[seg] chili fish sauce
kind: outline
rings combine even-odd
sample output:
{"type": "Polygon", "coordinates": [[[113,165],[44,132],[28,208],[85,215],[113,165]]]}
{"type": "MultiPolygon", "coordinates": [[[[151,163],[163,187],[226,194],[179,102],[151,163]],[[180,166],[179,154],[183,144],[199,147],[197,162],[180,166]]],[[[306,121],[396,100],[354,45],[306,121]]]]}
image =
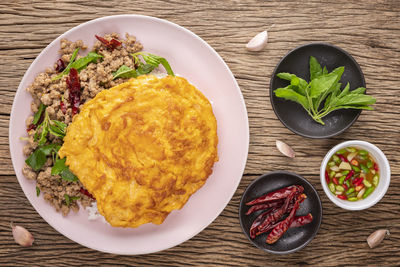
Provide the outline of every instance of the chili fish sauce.
{"type": "Polygon", "coordinates": [[[347,147],[336,152],[330,159],[326,167],[325,177],[329,188],[332,193],[342,200],[356,201],[367,198],[375,189],[378,185],[380,176],[379,175],[379,168],[375,160],[368,151],[354,147],[347,147]]]}

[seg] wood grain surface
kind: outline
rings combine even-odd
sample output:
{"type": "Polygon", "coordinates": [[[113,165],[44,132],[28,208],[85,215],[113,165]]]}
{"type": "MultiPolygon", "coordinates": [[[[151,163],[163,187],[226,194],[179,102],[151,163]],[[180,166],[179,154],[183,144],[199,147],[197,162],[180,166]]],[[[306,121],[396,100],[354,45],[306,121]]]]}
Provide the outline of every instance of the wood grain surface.
{"type": "Polygon", "coordinates": [[[358,1],[338,0],[316,1],[181,1],[174,0],[144,1],[91,1],[83,0],[61,1],[32,0],[21,1],[2,0],[0,4],[0,243],[0,266],[33,266],[37,265],[66,266],[130,265],[183,266],[215,265],[234,266],[258,266],[303,265],[334,266],[338,265],[355,266],[365,265],[392,266],[400,264],[400,177],[399,154],[400,124],[399,120],[400,98],[400,79],[398,73],[400,66],[400,6],[398,0],[386,1],[374,0],[358,1]],[[141,14],[159,17],[179,24],[194,32],[210,44],[223,58],[232,70],[241,88],[247,107],[250,126],[250,146],[247,165],[241,183],[230,203],[216,220],[199,234],[183,244],[155,254],[136,256],[122,256],[103,253],[86,248],[69,240],[49,226],[35,211],[23,193],[16,179],[9,154],[8,127],[12,102],[19,83],[28,67],[39,53],[55,38],[69,29],[91,19],[114,14],[141,14]],[[316,41],[322,41],[337,45],[351,53],[361,66],[366,78],[368,92],[378,99],[373,112],[363,112],[356,123],[344,133],[334,138],[319,140],[307,139],[294,134],[284,127],[276,117],[269,101],[269,81],[273,69],[282,56],[297,46],[316,41]],[[273,170],[289,170],[304,176],[317,188],[323,202],[323,220],[319,233],[309,245],[297,253],[281,256],[264,253],[250,244],[242,232],[238,221],[238,206],[241,195],[248,184],[260,175],[273,170]],[[319,181],[319,166],[324,155],[334,144],[350,139],[360,139],[374,143],[386,154],[391,164],[392,178],[389,190],[383,199],[373,207],[363,211],[353,212],[340,209],[333,205],[325,195],[319,181]],[[10,229],[10,221],[28,228],[35,237],[35,244],[29,248],[22,248],[14,243],[10,229]],[[244,46],[251,37],[274,24],[269,31],[269,45],[262,51],[257,53],[245,51],[244,46]],[[367,246],[366,237],[377,228],[389,228],[392,234],[378,247],[372,250],[367,246]],[[274,146],[278,138],[290,144],[298,154],[294,160],[283,157],[274,146]]]}

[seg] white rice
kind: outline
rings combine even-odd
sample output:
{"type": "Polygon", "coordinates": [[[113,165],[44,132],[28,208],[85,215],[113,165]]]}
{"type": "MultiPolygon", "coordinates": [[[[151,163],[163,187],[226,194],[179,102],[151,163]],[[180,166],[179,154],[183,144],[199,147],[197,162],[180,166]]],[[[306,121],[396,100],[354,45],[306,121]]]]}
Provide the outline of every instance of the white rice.
{"type": "Polygon", "coordinates": [[[107,224],[109,223],[105,220],[105,219],[99,212],[97,208],[97,202],[92,202],[91,206],[88,206],[87,205],[86,210],[88,213],[88,220],[92,221],[100,219],[103,222],[107,224]]]}

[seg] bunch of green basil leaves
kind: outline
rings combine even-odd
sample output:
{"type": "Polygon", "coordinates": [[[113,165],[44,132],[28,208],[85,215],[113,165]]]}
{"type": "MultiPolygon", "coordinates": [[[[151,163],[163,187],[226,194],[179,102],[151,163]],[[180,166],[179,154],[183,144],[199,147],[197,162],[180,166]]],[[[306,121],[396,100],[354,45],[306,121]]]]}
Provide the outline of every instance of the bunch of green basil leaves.
{"type": "Polygon", "coordinates": [[[370,110],[374,109],[369,105],[373,105],[376,101],[374,97],[364,94],[366,89],[363,86],[351,91],[349,82],[342,91],[340,80],[344,71],[344,67],[338,67],[329,73],[326,67],[322,67],[315,57],[311,56],[309,61],[310,75],[310,81],[309,83],[293,74],[287,73],[278,73],[276,77],[290,81],[289,85],[283,88],[279,88],[274,91],[275,96],[296,102],[300,104],[316,122],[324,125],[322,118],[334,110],[343,109],[363,109],[370,110]]]}

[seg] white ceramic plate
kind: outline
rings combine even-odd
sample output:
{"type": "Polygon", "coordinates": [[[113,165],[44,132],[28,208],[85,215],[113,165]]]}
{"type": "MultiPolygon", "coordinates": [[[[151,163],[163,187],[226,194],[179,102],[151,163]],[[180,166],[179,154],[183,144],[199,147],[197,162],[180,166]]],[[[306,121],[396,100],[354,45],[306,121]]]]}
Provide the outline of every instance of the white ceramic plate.
{"type": "Polygon", "coordinates": [[[247,113],[242,94],[234,77],[227,65],[211,46],[189,30],[167,21],[151,17],[135,15],[121,15],[101,18],[84,23],[66,32],[45,48],[32,64],[22,79],[15,97],[11,114],[9,134],[11,156],[16,175],[25,194],[38,213],[55,229],[70,239],[87,247],[101,251],[118,254],[142,254],[155,252],[175,246],[193,237],[206,227],[223,211],[235,192],[243,174],[247,158],[249,141],[249,131],[247,113]],[[219,143],[218,147],[219,161],[215,164],[213,173],[202,188],[192,196],[181,210],[172,212],[162,225],[147,224],[135,229],[114,228],[100,221],[89,221],[87,213],[83,208],[76,214],[72,212],[66,217],[55,211],[53,207],[46,203],[42,196],[36,197],[35,182],[27,180],[21,172],[25,159],[22,153],[24,142],[19,138],[26,135],[25,119],[30,115],[31,95],[24,89],[33,81],[35,76],[46,68],[52,66],[59,56],[58,52],[61,38],[66,38],[72,41],[82,39],[90,48],[95,41],[94,34],[104,35],[115,31],[123,36],[127,32],[136,36],[143,45],[144,50],[167,58],[174,71],[194,84],[212,103],[218,126],[219,143]]]}

